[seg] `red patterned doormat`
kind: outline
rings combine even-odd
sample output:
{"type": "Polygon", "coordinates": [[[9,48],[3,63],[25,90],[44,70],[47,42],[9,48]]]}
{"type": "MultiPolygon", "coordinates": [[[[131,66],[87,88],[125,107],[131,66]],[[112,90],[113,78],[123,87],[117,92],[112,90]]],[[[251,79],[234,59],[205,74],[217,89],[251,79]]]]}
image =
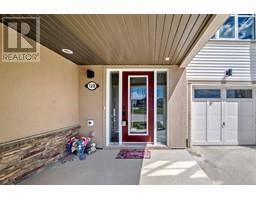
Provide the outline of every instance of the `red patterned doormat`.
{"type": "Polygon", "coordinates": [[[120,150],[120,151],[116,157],[116,159],[150,159],[151,157],[151,152],[149,150],[145,149],[124,149],[120,150]]]}

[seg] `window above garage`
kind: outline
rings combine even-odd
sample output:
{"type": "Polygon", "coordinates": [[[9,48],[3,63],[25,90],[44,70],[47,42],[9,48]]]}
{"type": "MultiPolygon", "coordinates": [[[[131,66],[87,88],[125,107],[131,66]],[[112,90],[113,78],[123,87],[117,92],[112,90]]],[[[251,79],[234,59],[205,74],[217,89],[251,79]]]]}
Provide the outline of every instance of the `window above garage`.
{"type": "Polygon", "coordinates": [[[226,97],[229,98],[252,98],[252,90],[250,89],[227,89],[226,97]]]}
{"type": "Polygon", "coordinates": [[[223,98],[230,99],[252,99],[253,97],[253,91],[252,89],[242,88],[231,88],[227,89],[213,88],[196,88],[194,89],[193,90],[193,98],[196,99],[200,100],[215,99],[219,99],[223,98]]]}
{"type": "Polygon", "coordinates": [[[221,90],[219,89],[195,89],[194,92],[194,98],[199,99],[212,98],[210,99],[216,98],[214,99],[218,98],[221,98],[221,90]]]}

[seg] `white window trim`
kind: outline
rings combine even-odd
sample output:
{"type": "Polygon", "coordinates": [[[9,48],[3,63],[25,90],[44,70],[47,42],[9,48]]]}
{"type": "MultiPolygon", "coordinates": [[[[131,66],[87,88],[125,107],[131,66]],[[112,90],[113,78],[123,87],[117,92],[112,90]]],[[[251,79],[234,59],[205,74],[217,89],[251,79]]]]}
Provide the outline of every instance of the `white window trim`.
{"type": "Polygon", "coordinates": [[[226,90],[229,89],[251,89],[253,90],[252,92],[253,98],[241,98],[240,99],[244,99],[246,100],[250,99],[254,99],[254,90],[256,91],[256,85],[250,85],[232,84],[233,85],[227,84],[228,85],[211,84],[207,85],[203,84],[191,84],[191,100],[198,101],[204,100],[203,101],[207,100],[212,101],[210,100],[229,99],[236,99],[236,100],[240,98],[227,98],[226,97],[226,90]],[[194,98],[194,90],[196,89],[217,89],[221,90],[221,98],[194,98]]]}
{"type": "Polygon", "coordinates": [[[193,91],[192,96],[193,94],[193,99],[196,101],[204,100],[202,101],[207,100],[216,100],[221,99],[222,94],[221,93],[221,89],[219,88],[194,88],[193,91]],[[219,90],[220,92],[220,97],[216,98],[196,98],[195,95],[195,90],[201,90],[199,89],[207,90],[207,89],[211,90],[211,89],[215,90],[219,90]]]}
{"type": "Polygon", "coordinates": [[[225,91],[225,96],[226,100],[238,100],[243,101],[244,100],[245,101],[254,99],[254,95],[253,88],[245,88],[237,87],[233,88],[229,87],[230,88],[226,88],[225,91]],[[227,95],[227,90],[252,90],[252,98],[228,98],[227,95]]]}
{"type": "Polygon", "coordinates": [[[253,14],[254,20],[253,34],[254,34],[252,39],[240,39],[239,36],[238,21],[238,17],[249,17],[249,15],[244,15],[236,14],[234,15],[229,15],[231,16],[229,17],[234,16],[235,20],[234,19],[235,33],[235,37],[233,38],[221,38],[219,37],[220,31],[219,31],[220,29],[217,30],[215,34],[215,37],[217,38],[210,38],[211,41],[216,41],[214,40],[221,41],[248,41],[246,42],[251,41],[256,41],[256,14],[253,14]]]}
{"type": "Polygon", "coordinates": [[[221,100],[223,95],[222,94],[222,88],[219,86],[213,86],[207,85],[209,86],[203,85],[192,85],[192,93],[191,91],[192,96],[192,100],[195,101],[204,101],[209,100],[209,101],[213,100],[211,101],[217,100],[215,101],[221,100]],[[221,94],[220,98],[195,98],[195,89],[219,89],[221,94]]]}

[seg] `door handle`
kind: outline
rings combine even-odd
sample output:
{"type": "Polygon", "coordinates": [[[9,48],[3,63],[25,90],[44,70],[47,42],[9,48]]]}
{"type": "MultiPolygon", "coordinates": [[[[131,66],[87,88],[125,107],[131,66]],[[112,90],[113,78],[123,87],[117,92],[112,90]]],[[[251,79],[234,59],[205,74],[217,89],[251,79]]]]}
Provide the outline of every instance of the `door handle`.
{"type": "Polygon", "coordinates": [[[224,121],[222,124],[222,127],[223,129],[226,124],[224,121]]]}

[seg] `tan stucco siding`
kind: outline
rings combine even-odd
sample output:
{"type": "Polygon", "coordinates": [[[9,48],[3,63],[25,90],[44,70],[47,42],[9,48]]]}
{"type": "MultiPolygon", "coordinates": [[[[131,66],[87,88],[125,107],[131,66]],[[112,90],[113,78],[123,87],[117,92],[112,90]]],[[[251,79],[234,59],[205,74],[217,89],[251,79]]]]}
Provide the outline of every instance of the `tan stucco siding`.
{"type": "Polygon", "coordinates": [[[188,114],[187,109],[188,111],[187,96],[187,88],[186,73],[184,68],[180,68],[176,67],[178,68],[173,68],[171,69],[170,78],[170,97],[168,103],[169,110],[168,110],[170,130],[169,132],[170,136],[169,139],[170,147],[175,148],[185,148],[186,146],[186,142],[188,131],[188,114]]]}
{"type": "Polygon", "coordinates": [[[104,115],[105,111],[104,108],[103,99],[104,97],[103,92],[105,88],[105,84],[103,84],[104,78],[104,67],[96,66],[87,66],[89,67],[81,68],[80,71],[80,84],[79,88],[80,94],[80,102],[79,106],[80,110],[80,122],[81,128],[80,130],[82,134],[87,135],[88,135],[90,131],[94,131],[96,135],[95,138],[96,141],[98,146],[102,146],[104,144],[104,140],[105,130],[103,124],[104,115]],[[86,88],[85,89],[85,84],[89,82],[89,81],[93,81],[99,84],[99,88],[93,91],[91,91],[86,88]],[[95,74],[95,78],[87,78],[86,72],[88,68],[89,69],[93,70],[95,74]],[[94,126],[90,127],[87,126],[87,120],[90,119],[94,120],[94,126]]]}
{"type": "Polygon", "coordinates": [[[80,70],[80,117],[81,131],[83,134],[87,134],[91,131],[95,131],[97,144],[100,146],[105,146],[106,144],[106,84],[106,74],[107,69],[119,68],[128,69],[137,68],[143,69],[143,68],[147,69],[151,68],[156,69],[169,69],[169,90],[168,107],[169,105],[168,114],[168,124],[169,130],[167,138],[169,147],[176,148],[186,148],[187,128],[187,109],[186,78],[184,69],[181,69],[177,66],[143,66],[127,65],[123,66],[99,65],[95,66],[91,65],[89,66],[83,66],[80,70]],[[99,84],[101,86],[94,91],[90,91],[83,86],[88,82],[93,81],[99,84]],[[95,73],[95,77],[91,79],[86,78],[86,69],[92,69],[95,73]],[[94,119],[94,127],[88,127],[87,125],[87,119],[94,119]]]}
{"type": "MultiPolygon", "coordinates": [[[[39,63],[3,63],[0,59],[0,143],[29,136],[36,134],[70,126],[79,123],[79,95],[79,69],[77,65],[41,45],[41,50],[40,54],[41,58],[39,63]]],[[[0,27],[0,34],[2,34],[2,25],[0,27]]],[[[2,56],[2,47],[0,53],[2,56]]],[[[0,37],[2,41],[2,35],[0,37]]]]}

